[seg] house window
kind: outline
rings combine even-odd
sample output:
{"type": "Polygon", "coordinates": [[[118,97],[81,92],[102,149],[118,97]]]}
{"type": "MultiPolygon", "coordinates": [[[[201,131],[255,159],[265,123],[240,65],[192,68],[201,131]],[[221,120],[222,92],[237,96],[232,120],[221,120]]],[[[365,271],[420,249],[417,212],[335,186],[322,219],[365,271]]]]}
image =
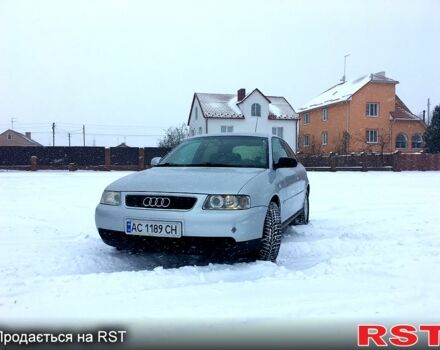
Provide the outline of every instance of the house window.
{"type": "Polygon", "coordinates": [[[195,107],[195,120],[198,120],[198,109],[199,108],[195,107]]]}
{"type": "Polygon", "coordinates": [[[199,134],[202,134],[203,130],[202,132],[202,127],[199,127],[199,134]]]}
{"type": "Polygon", "coordinates": [[[378,130],[367,130],[366,133],[366,142],[369,143],[378,143],[378,130]]]}
{"type": "Polygon", "coordinates": [[[304,113],[304,125],[310,124],[310,118],[309,113],[304,113]]]}
{"type": "Polygon", "coordinates": [[[272,135],[277,136],[281,138],[283,138],[283,127],[272,127],[272,135]]]}
{"type": "Polygon", "coordinates": [[[328,133],[326,132],[322,132],[321,137],[321,144],[323,145],[327,145],[328,143],[328,133]]]}
{"type": "Polygon", "coordinates": [[[192,136],[196,135],[195,134],[195,130],[193,129],[191,129],[190,134],[192,136]]]}
{"type": "Polygon", "coordinates": [[[323,121],[327,121],[328,119],[328,110],[327,108],[323,108],[322,111],[322,119],[323,121]]]}
{"type": "Polygon", "coordinates": [[[407,136],[404,134],[403,133],[399,133],[396,138],[396,142],[395,144],[396,148],[407,148],[407,136]]]}
{"type": "Polygon", "coordinates": [[[11,134],[7,134],[7,139],[10,140],[12,139],[12,135],[11,134]]]}
{"type": "Polygon", "coordinates": [[[310,145],[310,135],[304,135],[304,141],[303,143],[305,147],[311,146],[310,145]]]}
{"type": "Polygon", "coordinates": [[[256,116],[260,117],[261,115],[261,105],[257,103],[255,103],[251,105],[251,116],[256,116]]]}
{"type": "Polygon", "coordinates": [[[366,115],[372,117],[377,117],[379,114],[379,104],[377,103],[367,103],[366,106],[366,115]]]}
{"type": "Polygon", "coordinates": [[[420,134],[416,134],[412,136],[412,148],[422,148],[423,146],[423,139],[421,135],[420,134]]]}
{"type": "Polygon", "coordinates": [[[233,126],[227,126],[223,125],[222,127],[221,125],[221,133],[233,133],[233,126]]]}

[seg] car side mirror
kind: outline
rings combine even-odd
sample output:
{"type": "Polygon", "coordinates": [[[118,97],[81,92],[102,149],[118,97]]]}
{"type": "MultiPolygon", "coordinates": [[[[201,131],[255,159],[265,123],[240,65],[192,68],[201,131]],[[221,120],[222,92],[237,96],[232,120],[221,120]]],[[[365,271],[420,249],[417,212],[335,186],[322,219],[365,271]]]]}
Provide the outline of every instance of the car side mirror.
{"type": "Polygon", "coordinates": [[[153,158],[152,158],[150,163],[152,167],[157,166],[162,159],[162,157],[155,157],[153,158]]]}
{"type": "Polygon", "coordinates": [[[277,164],[273,165],[275,170],[279,168],[292,168],[297,167],[298,163],[296,159],[294,158],[284,157],[280,157],[277,164]]]}

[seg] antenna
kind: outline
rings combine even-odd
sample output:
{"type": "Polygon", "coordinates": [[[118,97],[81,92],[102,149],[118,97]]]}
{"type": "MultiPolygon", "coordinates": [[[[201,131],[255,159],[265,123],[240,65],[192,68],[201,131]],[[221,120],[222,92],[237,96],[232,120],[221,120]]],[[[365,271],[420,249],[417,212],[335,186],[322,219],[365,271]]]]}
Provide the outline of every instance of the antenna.
{"type": "Polygon", "coordinates": [[[11,129],[14,130],[14,123],[16,120],[16,118],[11,118],[11,129]]]}
{"type": "Polygon", "coordinates": [[[430,98],[428,98],[427,101],[427,119],[428,123],[427,124],[429,125],[431,120],[430,119],[430,108],[431,104],[430,102],[430,98]]]}
{"type": "Polygon", "coordinates": [[[346,81],[346,60],[348,56],[349,58],[350,54],[346,54],[345,56],[344,54],[344,72],[343,76],[341,80],[342,83],[345,83],[346,81]]]}

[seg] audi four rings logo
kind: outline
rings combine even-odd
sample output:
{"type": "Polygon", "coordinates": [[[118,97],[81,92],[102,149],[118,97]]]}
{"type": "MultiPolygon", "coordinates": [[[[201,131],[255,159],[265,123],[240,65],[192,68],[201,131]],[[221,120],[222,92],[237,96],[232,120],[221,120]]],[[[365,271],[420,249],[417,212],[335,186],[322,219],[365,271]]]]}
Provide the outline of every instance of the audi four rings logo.
{"type": "Polygon", "coordinates": [[[162,208],[166,208],[170,206],[171,201],[169,198],[163,197],[145,197],[143,201],[143,205],[146,207],[162,208]]]}

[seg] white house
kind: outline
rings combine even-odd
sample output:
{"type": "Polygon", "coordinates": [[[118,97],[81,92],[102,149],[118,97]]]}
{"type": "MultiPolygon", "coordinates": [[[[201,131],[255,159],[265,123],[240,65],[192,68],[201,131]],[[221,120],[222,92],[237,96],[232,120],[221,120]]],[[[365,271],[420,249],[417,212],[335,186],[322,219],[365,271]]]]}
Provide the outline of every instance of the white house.
{"type": "Polygon", "coordinates": [[[192,101],[191,108],[188,120],[190,135],[217,133],[250,132],[266,133],[276,135],[282,137],[296,152],[297,140],[298,116],[293,108],[285,98],[280,96],[266,96],[259,89],[255,89],[247,95],[245,89],[239,89],[236,94],[195,93],[192,101]]]}

